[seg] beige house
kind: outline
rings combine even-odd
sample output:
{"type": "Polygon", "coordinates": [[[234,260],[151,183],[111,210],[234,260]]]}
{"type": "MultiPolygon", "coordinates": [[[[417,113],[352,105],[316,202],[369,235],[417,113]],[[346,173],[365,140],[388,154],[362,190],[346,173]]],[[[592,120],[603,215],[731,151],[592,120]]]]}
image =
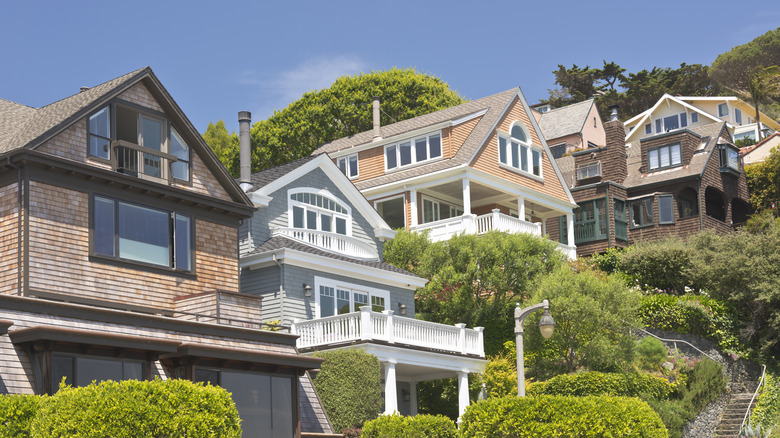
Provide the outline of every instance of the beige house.
{"type": "Polygon", "coordinates": [[[745,166],[764,161],[774,149],[780,146],[780,133],[775,133],[765,138],[760,142],[751,146],[745,147],[740,150],[740,155],[745,166]]]}

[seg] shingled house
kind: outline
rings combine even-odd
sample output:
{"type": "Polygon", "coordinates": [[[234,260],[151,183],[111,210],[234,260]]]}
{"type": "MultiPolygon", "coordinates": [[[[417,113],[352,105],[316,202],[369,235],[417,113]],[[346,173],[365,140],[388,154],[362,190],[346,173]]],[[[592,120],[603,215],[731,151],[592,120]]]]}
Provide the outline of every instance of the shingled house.
{"type": "Polygon", "coordinates": [[[0,264],[0,393],[54,394],[63,378],[72,385],[84,385],[96,380],[179,378],[216,383],[231,391],[243,421],[244,436],[287,437],[333,432],[310,382],[308,370],[318,368],[322,360],[297,355],[294,334],[263,330],[260,296],[239,293],[238,239],[240,222],[253,216],[252,202],[229,175],[149,67],[143,68],[38,109],[0,99],[0,264]]]}
{"type": "Polygon", "coordinates": [[[605,130],[594,99],[590,99],[559,108],[552,107],[548,104],[540,104],[532,106],[534,116],[537,121],[554,158],[560,158],[566,154],[570,154],[575,151],[591,147],[600,147],[605,145],[606,139],[605,130]]]}

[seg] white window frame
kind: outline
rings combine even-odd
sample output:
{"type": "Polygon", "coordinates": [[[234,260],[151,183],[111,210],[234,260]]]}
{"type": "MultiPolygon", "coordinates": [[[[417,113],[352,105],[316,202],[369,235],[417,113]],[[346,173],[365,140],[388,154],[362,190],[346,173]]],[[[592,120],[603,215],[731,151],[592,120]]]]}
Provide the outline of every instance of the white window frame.
{"type": "Polygon", "coordinates": [[[337,165],[344,174],[350,179],[357,179],[359,176],[359,165],[358,154],[354,154],[346,156],[337,158],[337,165]],[[352,172],[352,168],[351,165],[354,159],[355,169],[354,175],[352,172]]]}
{"type": "Polygon", "coordinates": [[[577,167],[577,181],[595,177],[601,176],[601,165],[599,160],[597,162],[581,165],[577,167]],[[595,167],[595,173],[591,174],[590,173],[595,167]]]}
{"type": "Polygon", "coordinates": [[[304,209],[304,228],[298,228],[302,230],[321,231],[330,232],[336,234],[336,218],[344,218],[346,222],[346,236],[352,236],[352,211],[348,204],[335,196],[325,189],[317,189],[309,187],[302,187],[288,190],[287,196],[288,206],[288,228],[296,228],[294,224],[294,207],[299,207],[304,209]],[[301,193],[321,196],[339,205],[346,213],[333,210],[302,201],[295,200],[291,199],[292,196],[301,193]],[[322,230],[322,214],[332,215],[331,231],[322,230]],[[305,213],[309,211],[316,212],[316,228],[308,228],[306,225],[308,215],[305,213]]]}
{"type": "Polygon", "coordinates": [[[384,158],[385,172],[393,171],[423,163],[441,159],[443,156],[443,136],[441,131],[436,131],[425,134],[393,143],[383,146],[384,158]],[[410,162],[406,164],[401,164],[401,145],[409,144],[410,152],[410,162]],[[417,144],[423,140],[425,141],[426,158],[422,160],[417,160],[417,144]],[[439,154],[436,156],[431,156],[431,144],[430,140],[434,137],[439,137],[439,154]],[[396,164],[394,167],[389,167],[387,158],[391,148],[394,148],[396,164]]]}
{"type": "Polygon", "coordinates": [[[497,159],[499,166],[530,177],[536,179],[543,180],[543,149],[533,144],[530,133],[523,123],[516,121],[510,127],[510,133],[498,131],[497,140],[497,159]],[[511,136],[511,130],[516,126],[520,127],[526,136],[527,142],[511,136]],[[533,172],[534,163],[533,162],[534,153],[537,153],[539,158],[539,165],[538,174],[533,172]],[[506,161],[501,161],[502,149],[502,140],[504,141],[505,155],[506,161]],[[527,170],[523,170],[523,153],[525,155],[527,170]],[[515,156],[513,144],[518,144],[517,151],[518,156],[515,156]],[[517,166],[514,165],[516,160],[517,166]]]}
{"type": "Polygon", "coordinates": [[[726,103],[720,103],[722,104],[718,104],[717,109],[718,113],[718,117],[726,117],[729,115],[729,111],[728,104],[726,103]]]}
{"type": "MultiPolygon", "coordinates": [[[[385,303],[385,310],[391,310],[390,291],[347,282],[340,281],[325,277],[314,276],[315,296],[315,318],[323,318],[321,311],[320,287],[332,287],[334,290],[334,298],[337,304],[339,290],[345,291],[349,291],[350,295],[350,309],[354,309],[355,301],[355,292],[368,295],[368,305],[372,306],[372,297],[379,297],[384,299],[385,303]]],[[[334,305],[335,314],[330,316],[338,316],[338,308],[334,305]]]]}
{"type": "Polygon", "coordinates": [[[444,203],[450,207],[450,217],[446,219],[449,219],[454,217],[463,216],[463,207],[450,203],[446,201],[442,201],[422,194],[421,201],[421,210],[422,222],[423,224],[427,223],[434,222],[441,220],[440,213],[441,203],[444,203]],[[425,210],[425,202],[431,202],[433,206],[432,211],[435,217],[435,220],[426,221],[425,210]]]}
{"type": "Polygon", "coordinates": [[[681,129],[685,128],[689,125],[688,121],[687,112],[682,112],[680,113],[673,114],[666,116],[661,116],[656,119],[656,132],[657,134],[681,129]],[[671,129],[667,129],[665,119],[671,117],[676,117],[678,127],[671,129]],[[685,120],[685,124],[683,125],[683,120],[685,120]]]}

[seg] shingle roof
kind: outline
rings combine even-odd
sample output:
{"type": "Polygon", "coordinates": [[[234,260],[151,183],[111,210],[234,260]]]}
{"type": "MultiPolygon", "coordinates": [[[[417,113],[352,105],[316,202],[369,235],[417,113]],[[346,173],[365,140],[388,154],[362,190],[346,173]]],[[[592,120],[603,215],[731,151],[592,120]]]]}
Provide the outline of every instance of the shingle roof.
{"type": "Polygon", "coordinates": [[[301,158],[291,162],[254,173],[251,176],[251,180],[252,188],[248,190],[248,194],[259,189],[284,176],[290,172],[316,158],[319,154],[307,157],[301,158]]]}
{"type": "Polygon", "coordinates": [[[593,98],[588,100],[552,110],[542,114],[539,123],[540,128],[546,140],[550,140],[581,132],[591,108],[594,104],[593,98]]]}
{"type": "Polygon", "coordinates": [[[573,176],[575,172],[575,157],[570,155],[556,159],[556,161],[565,183],[571,188],[572,186],[573,176]]]}
{"type": "MultiPolygon", "coordinates": [[[[455,155],[451,158],[420,165],[356,183],[356,187],[361,190],[376,186],[422,175],[453,167],[467,163],[480,146],[516,95],[520,92],[519,88],[514,88],[493,95],[432,113],[381,127],[382,138],[391,138],[457,119],[485,110],[487,110],[455,155]]],[[[373,138],[373,131],[367,131],[356,135],[339,139],[318,148],[314,153],[335,153],[352,147],[370,144],[373,138]]]]}
{"type": "Polygon", "coordinates": [[[281,236],[275,236],[265,242],[246,255],[247,256],[254,255],[281,249],[289,249],[342,261],[353,263],[359,265],[378,269],[405,275],[416,276],[404,270],[382,261],[370,261],[360,260],[324,251],[300,242],[281,236]]]}
{"type": "Polygon", "coordinates": [[[0,154],[18,149],[37,145],[36,140],[53,130],[64,125],[72,122],[72,118],[95,102],[123,85],[131,83],[133,78],[150,70],[150,67],[144,67],[56,102],[37,109],[32,108],[6,101],[2,101],[0,105],[0,154]]]}
{"type": "Polygon", "coordinates": [[[299,387],[301,431],[307,433],[333,433],[333,429],[328,419],[325,411],[318,395],[313,385],[309,372],[307,370],[304,375],[299,378],[299,387]]]}

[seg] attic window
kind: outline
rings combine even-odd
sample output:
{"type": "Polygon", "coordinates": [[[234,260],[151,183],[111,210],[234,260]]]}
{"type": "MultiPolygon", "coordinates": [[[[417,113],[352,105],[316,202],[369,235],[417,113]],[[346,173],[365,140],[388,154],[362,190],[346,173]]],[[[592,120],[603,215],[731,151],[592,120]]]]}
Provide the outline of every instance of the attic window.
{"type": "Polygon", "coordinates": [[[333,232],[344,235],[351,235],[350,224],[350,211],[339,202],[324,194],[314,193],[313,189],[307,189],[312,191],[300,191],[290,194],[290,224],[292,228],[326,232],[333,232]]]}
{"type": "Polygon", "coordinates": [[[541,149],[533,145],[530,140],[525,127],[517,121],[510,130],[511,134],[508,138],[505,134],[499,133],[498,140],[498,157],[500,165],[508,166],[514,169],[540,177],[542,176],[541,161],[541,149]]]}
{"type": "Polygon", "coordinates": [[[391,170],[431,160],[442,156],[441,133],[436,133],[429,135],[402,141],[385,147],[385,166],[386,170],[391,170]]]}

